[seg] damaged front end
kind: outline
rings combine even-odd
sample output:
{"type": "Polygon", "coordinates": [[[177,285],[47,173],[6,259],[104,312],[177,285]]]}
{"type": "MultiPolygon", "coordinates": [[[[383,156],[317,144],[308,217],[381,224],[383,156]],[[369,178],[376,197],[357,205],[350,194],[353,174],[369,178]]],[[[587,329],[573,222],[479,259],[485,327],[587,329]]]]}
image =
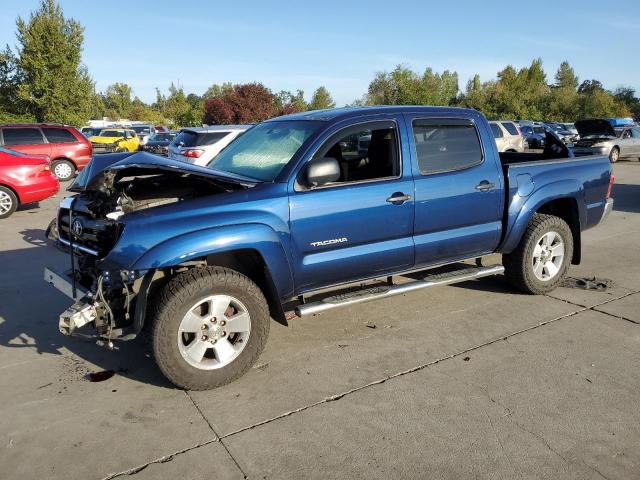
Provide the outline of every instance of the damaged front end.
{"type": "MultiPolygon", "coordinates": [[[[69,188],[78,194],[66,198],[61,202],[57,217],[55,233],[57,246],[70,253],[70,268],[62,274],[46,267],[44,279],[76,302],[59,317],[59,331],[66,335],[79,335],[79,328],[91,325],[100,341],[112,347],[114,339],[132,339],[140,332],[144,324],[147,300],[155,282],[162,279],[166,272],[161,270],[131,270],[126,262],[120,265],[107,258],[122,236],[129,222],[136,222],[134,214],[144,211],[146,216],[152,216],[164,206],[197,198],[248,188],[251,183],[225,177],[203,168],[184,165],[146,153],[142,152],[131,155],[114,155],[112,165],[102,159],[94,165],[69,188]]],[[[123,251],[134,244],[120,246],[123,251]]]]}

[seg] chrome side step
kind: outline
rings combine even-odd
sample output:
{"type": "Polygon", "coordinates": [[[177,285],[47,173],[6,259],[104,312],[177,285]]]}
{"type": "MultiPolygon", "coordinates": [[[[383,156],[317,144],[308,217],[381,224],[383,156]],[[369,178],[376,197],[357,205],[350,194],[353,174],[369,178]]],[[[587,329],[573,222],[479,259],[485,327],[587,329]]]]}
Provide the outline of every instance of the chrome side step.
{"type": "Polygon", "coordinates": [[[349,293],[332,296],[317,302],[301,305],[295,308],[295,313],[298,317],[318,313],[335,308],[398,295],[426,288],[457,283],[474,279],[500,274],[504,272],[504,265],[494,265],[485,267],[474,267],[470,266],[449,272],[427,275],[422,279],[399,285],[382,285],[349,293]]]}

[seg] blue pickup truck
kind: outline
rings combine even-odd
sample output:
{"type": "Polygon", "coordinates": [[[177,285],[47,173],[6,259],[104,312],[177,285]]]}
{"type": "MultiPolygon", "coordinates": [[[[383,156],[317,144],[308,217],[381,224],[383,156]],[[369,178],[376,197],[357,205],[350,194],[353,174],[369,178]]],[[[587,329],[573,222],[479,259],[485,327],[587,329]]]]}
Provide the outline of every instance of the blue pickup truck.
{"type": "Polygon", "coordinates": [[[545,294],[561,284],[571,263],[581,262],[581,232],[598,224],[612,209],[611,189],[613,178],[607,156],[574,157],[564,144],[551,136],[542,153],[498,154],[490,126],[482,113],[468,109],[390,106],[336,109],[283,116],[256,125],[230,144],[204,168],[142,152],[96,156],[69,189],[77,194],[63,199],[57,218],[57,244],[71,253],[70,271],[60,273],[45,268],[45,279],[76,301],[59,319],[59,331],[70,336],[86,325],[92,326],[100,343],[112,346],[112,340],[132,339],[144,329],[149,330],[155,362],[170,381],[185,389],[211,389],[236,379],[254,364],[266,343],[271,319],[285,324],[294,317],[423,289],[502,273],[514,288],[530,294],[545,294]],[[501,252],[502,265],[483,265],[482,257],[501,252]]]}

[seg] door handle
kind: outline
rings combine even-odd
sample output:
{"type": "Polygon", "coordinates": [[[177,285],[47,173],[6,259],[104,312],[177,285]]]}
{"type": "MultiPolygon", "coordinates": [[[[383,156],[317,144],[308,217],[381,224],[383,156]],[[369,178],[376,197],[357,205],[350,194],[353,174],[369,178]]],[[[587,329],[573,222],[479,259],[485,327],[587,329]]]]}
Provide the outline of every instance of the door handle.
{"type": "Polygon", "coordinates": [[[386,199],[387,202],[396,205],[400,205],[407,201],[411,199],[411,195],[407,195],[401,192],[396,192],[386,199]]]}
{"type": "Polygon", "coordinates": [[[484,192],[492,189],[495,188],[495,183],[490,182],[486,180],[482,180],[475,188],[476,190],[484,192]]]}

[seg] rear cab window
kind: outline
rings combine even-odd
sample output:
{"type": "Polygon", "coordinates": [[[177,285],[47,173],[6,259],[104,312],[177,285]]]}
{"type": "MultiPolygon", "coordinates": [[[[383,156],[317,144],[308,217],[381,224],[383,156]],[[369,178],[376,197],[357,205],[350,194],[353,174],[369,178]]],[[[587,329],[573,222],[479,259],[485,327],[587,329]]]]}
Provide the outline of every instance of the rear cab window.
{"type": "Polygon", "coordinates": [[[4,145],[23,145],[44,144],[45,142],[44,138],[39,128],[29,127],[19,127],[17,128],[3,128],[2,131],[4,141],[4,145]]]}
{"type": "Polygon", "coordinates": [[[413,123],[413,132],[418,166],[421,175],[427,175],[465,169],[481,164],[483,160],[483,153],[478,133],[474,123],[465,119],[444,119],[416,119],[413,123]]]}

